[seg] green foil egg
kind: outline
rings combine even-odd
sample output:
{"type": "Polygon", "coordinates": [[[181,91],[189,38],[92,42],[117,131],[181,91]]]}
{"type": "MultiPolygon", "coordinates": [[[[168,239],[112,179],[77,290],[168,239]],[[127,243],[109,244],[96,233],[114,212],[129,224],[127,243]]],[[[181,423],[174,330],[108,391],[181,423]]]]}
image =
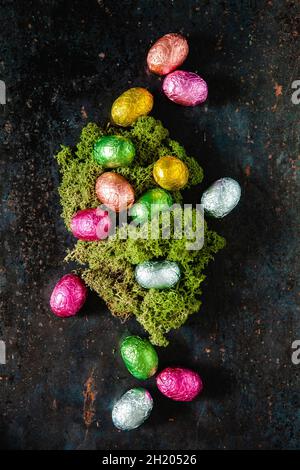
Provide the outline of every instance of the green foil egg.
{"type": "Polygon", "coordinates": [[[152,288],[159,289],[165,289],[173,287],[180,279],[181,275],[180,269],[177,263],[171,261],[166,260],[162,261],[147,261],[140,264],[136,266],[135,271],[135,277],[138,284],[142,287],[148,289],[152,288]]]}
{"type": "Polygon", "coordinates": [[[109,136],[103,136],[97,140],[94,146],[93,153],[95,161],[100,165],[106,168],[113,168],[129,166],[132,162],[134,158],[135,154],[135,148],[132,142],[128,139],[124,137],[117,135],[113,135],[109,136]]]}
{"type": "Polygon", "coordinates": [[[121,345],[121,355],[126,367],[131,374],[136,378],[141,380],[145,380],[152,376],[156,373],[158,365],[158,357],[156,352],[154,348],[148,340],[140,338],[139,336],[127,336],[123,341],[121,345]]]}
{"type": "Polygon", "coordinates": [[[130,215],[136,223],[142,223],[149,219],[150,219],[151,215],[156,216],[160,212],[167,210],[172,206],[173,200],[170,194],[166,191],[160,188],[155,188],[149,190],[141,196],[137,202],[133,206],[130,211],[130,215]]]}

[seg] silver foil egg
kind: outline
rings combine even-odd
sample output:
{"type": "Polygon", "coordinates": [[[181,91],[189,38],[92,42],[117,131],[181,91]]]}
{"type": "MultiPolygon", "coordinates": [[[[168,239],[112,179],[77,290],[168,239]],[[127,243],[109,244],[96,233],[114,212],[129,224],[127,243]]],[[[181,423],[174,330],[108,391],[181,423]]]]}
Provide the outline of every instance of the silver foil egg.
{"type": "Polygon", "coordinates": [[[231,212],[238,203],[240,199],[241,195],[241,189],[239,183],[233,179],[229,177],[224,177],[214,182],[203,194],[201,199],[201,203],[203,206],[206,213],[211,216],[217,218],[222,218],[231,212]]]}
{"type": "Polygon", "coordinates": [[[148,289],[152,288],[161,289],[165,289],[173,287],[180,279],[181,275],[180,269],[177,263],[171,261],[166,260],[162,261],[147,261],[140,264],[136,266],[135,271],[135,277],[138,284],[142,287],[148,289]]]}
{"type": "Polygon", "coordinates": [[[149,392],[143,388],[134,388],[127,391],[115,404],[112,411],[112,420],[114,425],[119,429],[125,431],[132,430],[140,426],[149,416],[153,407],[153,401],[149,392]]]}

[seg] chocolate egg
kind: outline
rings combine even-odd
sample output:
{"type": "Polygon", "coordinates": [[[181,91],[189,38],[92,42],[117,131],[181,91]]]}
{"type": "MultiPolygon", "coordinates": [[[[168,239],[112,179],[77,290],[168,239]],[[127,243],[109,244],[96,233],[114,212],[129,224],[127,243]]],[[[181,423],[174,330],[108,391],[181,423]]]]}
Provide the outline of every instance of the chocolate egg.
{"type": "Polygon", "coordinates": [[[173,202],[171,195],[166,191],[162,189],[158,188],[154,188],[149,190],[140,197],[136,204],[134,204],[130,211],[130,215],[136,223],[140,224],[155,216],[159,213],[163,211],[167,210],[172,206],[173,202]]]}
{"type": "Polygon", "coordinates": [[[203,384],[199,374],[189,369],[183,368],[167,368],[160,372],[156,379],[158,390],[159,388],[160,392],[169,398],[176,401],[191,401],[201,392],[203,388],[203,384]]]}
{"type": "Polygon", "coordinates": [[[115,124],[120,126],[125,127],[132,125],[139,117],[149,114],[152,109],[153,105],[153,97],[151,93],[144,88],[137,87],[135,88],[131,88],[118,97],[114,102],[112,107],[111,114],[112,119],[115,124]]]}
{"type": "Polygon", "coordinates": [[[188,55],[189,49],[187,41],[182,35],[174,33],[169,33],[158,39],[150,49],[147,58],[147,63],[150,71],[159,75],[166,75],[182,65],[188,55]]]}
{"type": "Polygon", "coordinates": [[[156,372],[158,364],[158,357],[156,352],[154,348],[150,342],[137,336],[127,336],[122,342],[120,350],[122,358],[129,372],[136,378],[141,380],[145,380],[154,375],[156,372]]]}
{"type": "Polygon", "coordinates": [[[134,189],[130,184],[123,176],[113,172],[105,172],[97,179],[96,184],[96,194],[98,199],[106,206],[115,212],[119,212],[125,210],[133,205],[134,201],[134,189]]]}
{"type": "Polygon", "coordinates": [[[135,154],[135,148],[132,142],[128,139],[122,136],[116,135],[112,135],[110,136],[103,136],[97,140],[94,146],[93,153],[95,161],[99,164],[105,168],[111,168],[124,167],[129,166],[132,162],[134,158],[135,154]]]}
{"type": "Polygon", "coordinates": [[[112,411],[112,420],[114,425],[119,429],[125,431],[137,428],[149,417],[153,407],[153,401],[149,392],[143,388],[134,388],[127,391],[115,404],[112,411]]]}
{"type": "Polygon", "coordinates": [[[157,184],[163,188],[169,190],[178,190],[184,187],[187,183],[189,175],[188,169],[184,162],[179,159],[173,156],[163,156],[154,164],[153,173],[154,178],[157,184]]]}
{"type": "Polygon", "coordinates": [[[67,274],[60,279],[55,286],[50,299],[50,307],[54,314],[60,317],[65,317],[74,316],[80,310],[84,303],[86,299],[87,295],[87,289],[80,277],[74,274],[67,274]]]}
{"type": "Polygon", "coordinates": [[[108,211],[104,211],[99,208],[91,208],[78,211],[71,219],[70,227],[72,232],[75,237],[81,240],[88,241],[96,241],[104,239],[108,237],[112,224],[108,211]]]}
{"type": "Polygon", "coordinates": [[[180,269],[177,263],[171,261],[166,260],[162,261],[147,261],[140,264],[136,266],[135,271],[135,278],[138,284],[142,287],[148,289],[152,288],[161,289],[165,289],[173,287],[180,279],[181,275],[180,269]]]}
{"type": "Polygon", "coordinates": [[[239,183],[233,179],[228,177],[224,177],[214,182],[203,194],[201,199],[201,203],[203,206],[206,213],[211,216],[217,218],[221,218],[225,216],[231,212],[239,202],[241,195],[241,189],[239,183]]]}
{"type": "Polygon", "coordinates": [[[203,103],[207,99],[208,93],[208,88],[206,83],[200,76],[195,73],[184,71],[178,70],[171,73],[165,77],[163,84],[163,90],[167,97],[172,101],[178,104],[186,106],[194,106],[203,103]]]}

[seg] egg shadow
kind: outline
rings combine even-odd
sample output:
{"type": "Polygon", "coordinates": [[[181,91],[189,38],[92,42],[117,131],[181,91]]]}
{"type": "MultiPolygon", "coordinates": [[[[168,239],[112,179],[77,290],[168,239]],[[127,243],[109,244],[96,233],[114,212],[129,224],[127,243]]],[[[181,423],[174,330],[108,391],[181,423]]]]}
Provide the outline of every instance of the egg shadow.
{"type": "MultiPolygon", "coordinates": [[[[224,48],[230,54],[230,43],[223,38],[222,41],[222,48],[218,43],[216,37],[205,34],[197,34],[191,35],[188,39],[189,45],[189,54],[181,69],[187,70],[192,72],[196,72],[207,81],[209,91],[207,105],[219,106],[236,101],[240,94],[240,86],[238,81],[226,75],[226,72],[223,66],[222,73],[215,69],[216,64],[218,64],[218,56],[224,48]]],[[[220,58],[222,63],[224,59],[220,58]]]]}
{"type": "Polygon", "coordinates": [[[236,379],[232,371],[222,367],[213,366],[205,364],[201,366],[201,372],[200,374],[203,381],[203,391],[200,397],[216,400],[222,399],[226,396],[228,396],[232,394],[237,384],[236,379]]]}
{"type": "Polygon", "coordinates": [[[232,78],[220,73],[213,74],[207,73],[204,78],[207,81],[209,93],[208,100],[208,104],[214,106],[220,106],[225,105],[228,103],[232,104],[236,102],[241,93],[240,86],[237,80],[233,80],[232,78]]]}
{"type": "Polygon", "coordinates": [[[189,53],[187,59],[181,67],[183,69],[192,71],[199,70],[199,74],[204,68],[208,68],[210,63],[215,62],[215,58],[217,45],[217,40],[215,35],[210,35],[203,33],[195,33],[188,36],[189,49],[189,53]]]}
{"type": "Polygon", "coordinates": [[[99,296],[95,291],[89,290],[88,293],[86,301],[80,312],[81,317],[82,316],[87,316],[91,318],[98,317],[99,317],[99,312],[108,312],[108,309],[104,301],[99,296]]]}
{"type": "Polygon", "coordinates": [[[182,415],[187,420],[193,416],[193,409],[189,405],[190,402],[180,402],[172,400],[168,398],[161,394],[157,387],[151,384],[148,388],[155,404],[152,411],[151,416],[151,420],[158,425],[162,425],[169,421],[173,420],[175,421],[179,420],[182,415]]]}
{"type": "Polygon", "coordinates": [[[193,353],[187,341],[181,336],[176,334],[170,334],[168,338],[171,343],[165,348],[160,348],[158,352],[159,358],[159,371],[167,367],[175,367],[179,366],[184,367],[190,367],[196,365],[195,361],[193,357],[193,353]]]}

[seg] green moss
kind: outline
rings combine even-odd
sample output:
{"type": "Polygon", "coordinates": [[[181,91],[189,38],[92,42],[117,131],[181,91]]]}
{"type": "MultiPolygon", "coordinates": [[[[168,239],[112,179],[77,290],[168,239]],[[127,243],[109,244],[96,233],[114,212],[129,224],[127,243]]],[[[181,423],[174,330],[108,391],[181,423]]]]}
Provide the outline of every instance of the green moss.
{"type": "MultiPolygon", "coordinates": [[[[113,314],[123,319],[133,314],[149,334],[153,344],[165,346],[168,342],[165,335],[172,329],[180,327],[192,313],[197,312],[201,305],[201,284],[205,278],[203,271],[216,252],[225,246],[225,240],[205,226],[204,247],[200,250],[186,250],[186,237],[177,240],[172,232],[170,239],[163,239],[161,232],[161,218],[159,224],[160,235],[158,239],[120,239],[120,234],[125,228],[117,230],[116,236],[104,242],[88,242],[78,241],[73,249],[69,253],[65,259],[76,261],[84,266],[82,275],[86,283],[104,299],[113,314]],[[168,290],[143,289],[134,280],[134,266],[140,262],[158,258],[171,260],[180,263],[182,274],[181,280],[176,287],[168,290]]],[[[88,207],[96,207],[98,203],[94,191],[96,179],[104,170],[93,161],[92,150],[95,141],[102,135],[120,134],[131,139],[136,147],[136,157],[131,167],[116,169],[134,186],[137,198],[149,188],[156,186],[152,176],[153,163],[162,155],[173,155],[185,161],[190,171],[189,187],[200,183],[203,177],[202,169],[195,159],[187,155],[183,147],[175,141],[169,138],[169,133],[160,122],[151,117],[142,117],[129,129],[109,127],[105,130],[101,129],[95,124],[89,124],[83,129],[80,140],[75,150],[64,146],[56,157],[61,171],[62,179],[59,191],[63,211],[62,215],[68,228],[73,212],[88,207]]],[[[175,201],[182,201],[181,192],[172,192],[172,196],[175,201]]],[[[193,227],[195,228],[195,210],[192,214],[193,227]]],[[[146,224],[140,230],[148,230],[152,227],[146,224]]]]}

